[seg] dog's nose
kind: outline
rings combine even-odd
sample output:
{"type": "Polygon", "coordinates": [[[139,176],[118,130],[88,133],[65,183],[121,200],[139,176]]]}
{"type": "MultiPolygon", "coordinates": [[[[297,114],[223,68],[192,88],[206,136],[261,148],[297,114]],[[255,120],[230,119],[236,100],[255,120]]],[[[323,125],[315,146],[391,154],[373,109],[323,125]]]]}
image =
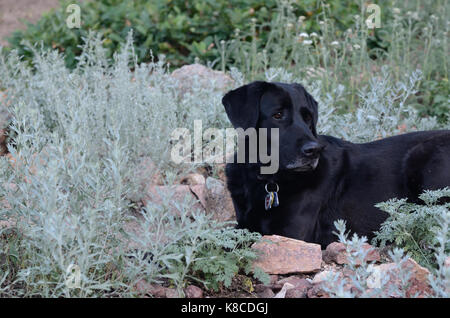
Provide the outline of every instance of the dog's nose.
{"type": "Polygon", "coordinates": [[[310,157],[317,156],[319,153],[323,148],[323,146],[316,142],[309,142],[304,145],[303,146],[301,150],[304,155],[308,157],[310,157]]]}

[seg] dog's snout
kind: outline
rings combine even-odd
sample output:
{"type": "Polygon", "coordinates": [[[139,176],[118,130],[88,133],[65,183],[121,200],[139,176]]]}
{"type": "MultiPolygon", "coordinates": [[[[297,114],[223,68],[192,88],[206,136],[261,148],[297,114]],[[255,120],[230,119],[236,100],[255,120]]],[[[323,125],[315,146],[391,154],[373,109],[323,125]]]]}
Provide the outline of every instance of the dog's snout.
{"type": "Polygon", "coordinates": [[[313,157],[318,155],[319,153],[323,148],[323,146],[316,142],[309,142],[304,145],[303,146],[301,150],[304,155],[308,157],[313,157]]]}

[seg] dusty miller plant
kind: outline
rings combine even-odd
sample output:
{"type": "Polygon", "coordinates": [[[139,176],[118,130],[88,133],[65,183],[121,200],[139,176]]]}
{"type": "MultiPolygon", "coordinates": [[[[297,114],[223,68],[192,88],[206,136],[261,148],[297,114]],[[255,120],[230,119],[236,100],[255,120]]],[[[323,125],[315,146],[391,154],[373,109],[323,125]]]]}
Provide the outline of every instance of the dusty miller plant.
{"type": "MultiPolygon", "coordinates": [[[[179,127],[189,127],[194,119],[202,119],[205,126],[223,125],[226,116],[220,101],[222,93],[214,91],[209,87],[193,87],[192,93],[179,96],[176,80],[171,77],[163,60],[156,63],[137,64],[130,35],[122,50],[114,55],[113,61],[108,61],[101,43],[102,37],[91,34],[86,40],[77,68],[71,72],[65,68],[62,56],[55,51],[45,52],[36,47],[32,69],[14,51],[7,57],[0,57],[1,87],[7,90],[7,98],[1,101],[8,105],[11,113],[9,156],[0,157],[0,221],[12,221],[13,229],[0,228],[0,291],[2,295],[31,297],[38,296],[50,297],[123,296],[135,294],[134,283],[140,278],[161,279],[162,275],[171,280],[180,293],[188,280],[195,280],[196,275],[208,286],[223,281],[227,283],[238,270],[245,269],[253,254],[248,251],[248,245],[257,239],[257,235],[235,230],[229,227],[220,230],[200,213],[187,217],[176,217],[165,219],[148,206],[145,214],[149,220],[146,235],[155,235],[151,230],[163,223],[167,233],[178,232],[181,236],[174,235],[170,250],[162,248],[163,240],[155,245],[142,246],[142,253],[153,253],[157,266],[146,260],[141,263],[132,262],[130,241],[126,235],[132,211],[139,208],[136,204],[145,194],[140,187],[141,182],[151,178],[151,172],[145,176],[136,168],[145,158],[149,158],[166,174],[184,173],[193,167],[189,164],[174,167],[169,156],[171,131],[179,127]],[[209,245],[233,247],[231,252],[215,252],[215,256],[227,260],[215,276],[211,267],[215,259],[208,256],[209,245]],[[80,280],[76,289],[66,283],[72,273],[72,265],[79,269],[80,280]],[[193,267],[200,262],[199,258],[205,261],[205,276],[200,268],[193,267]]],[[[191,210],[191,204],[186,202],[179,205],[179,211],[191,210]]],[[[162,208],[167,214],[169,202],[162,208]]]]}

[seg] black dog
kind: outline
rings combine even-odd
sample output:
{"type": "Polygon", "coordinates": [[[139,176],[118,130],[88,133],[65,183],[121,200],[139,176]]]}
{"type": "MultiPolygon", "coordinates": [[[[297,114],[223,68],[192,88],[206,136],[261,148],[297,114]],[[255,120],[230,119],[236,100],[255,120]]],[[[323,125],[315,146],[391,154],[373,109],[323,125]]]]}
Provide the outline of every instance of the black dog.
{"type": "Polygon", "coordinates": [[[226,174],[236,213],[239,228],[243,228],[269,235],[276,234],[319,244],[323,247],[336,240],[333,222],[338,219],[344,219],[350,231],[371,239],[388,214],[373,206],[377,203],[393,198],[407,198],[412,202],[419,202],[418,196],[425,189],[439,189],[450,185],[450,130],[419,132],[410,133],[364,144],[354,144],[331,136],[317,135],[316,126],[318,115],[317,103],[300,84],[254,82],[226,93],[222,101],[228,117],[235,128],[279,128],[279,170],[276,174],[264,175],[260,173],[261,163],[227,163],[226,174]]]}

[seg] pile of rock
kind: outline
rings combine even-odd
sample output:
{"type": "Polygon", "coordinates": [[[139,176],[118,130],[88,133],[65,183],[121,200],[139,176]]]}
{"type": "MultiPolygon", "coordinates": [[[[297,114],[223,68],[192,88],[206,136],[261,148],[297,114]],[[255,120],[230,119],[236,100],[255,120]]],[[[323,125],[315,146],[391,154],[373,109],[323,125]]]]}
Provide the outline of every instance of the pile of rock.
{"type": "MultiPolygon", "coordinates": [[[[352,284],[352,276],[356,274],[344,265],[349,263],[346,247],[343,243],[333,242],[322,252],[319,245],[278,236],[264,236],[262,241],[254,245],[255,250],[261,251],[260,258],[254,263],[271,276],[271,283],[267,285],[257,285],[255,289],[259,297],[298,298],[330,297],[327,291],[327,277],[334,277],[336,283],[345,282],[344,289],[357,295],[361,292],[352,284]]],[[[366,282],[367,289],[365,294],[370,294],[371,290],[382,287],[389,290],[395,287],[405,292],[406,297],[425,297],[432,294],[432,290],[428,280],[430,272],[410,258],[403,264],[390,263],[380,264],[381,256],[378,249],[366,243],[363,247],[367,252],[363,262],[369,264],[368,269],[370,274],[366,282]],[[406,286],[399,278],[399,267],[410,275],[406,286]],[[386,277],[390,277],[384,287],[381,282],[386,277]]],[[[396,293],[388,295],[390,297],[401,297],[396,293]]],[[[356,262],[356,266],[361,265],[356,262]]]]}
{"type": "Polygon", "coordinates": [[[191,173],[181,177],[172,185],[164,185],[163,178],[156,166],[150,158],[143,158],[137,169],[137,175],[146,176],[150,176],[147,178],[143,177],[140,186],[143,195],[142,202],[145,206],[152,204],[160,205],[167,201],[170,211],[175,214],[181,213],[176,207],[185,202],[190,203],[190,209],[199,209],[204,211],[214,219],[220,222],[225,221],[230,221],[235,219],[234,210],[231,196],[226,187],[225,180],[204,175],[200,173],[191,173]]]}

